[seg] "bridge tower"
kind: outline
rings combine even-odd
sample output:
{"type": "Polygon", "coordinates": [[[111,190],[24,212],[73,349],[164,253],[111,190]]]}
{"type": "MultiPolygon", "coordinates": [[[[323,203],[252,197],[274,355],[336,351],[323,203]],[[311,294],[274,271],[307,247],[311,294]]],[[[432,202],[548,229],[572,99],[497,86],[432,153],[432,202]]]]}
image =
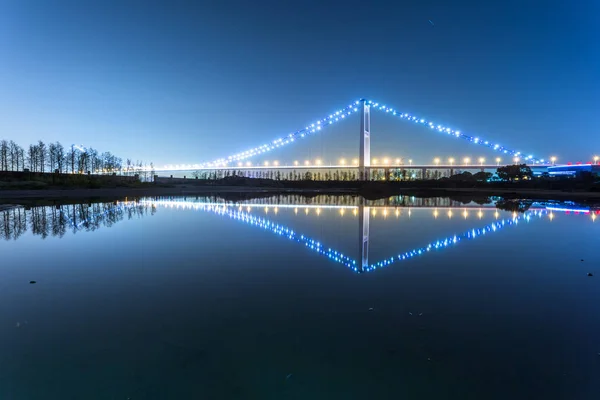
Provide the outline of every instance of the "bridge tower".
{"type": "Polygon", "coordinates": [[[360,179],[367,180],[369,179],[370,171],[370,104],[369,106],[363,98],[360,102],[360,142],[359,165],[359,175],[360,179]]]}

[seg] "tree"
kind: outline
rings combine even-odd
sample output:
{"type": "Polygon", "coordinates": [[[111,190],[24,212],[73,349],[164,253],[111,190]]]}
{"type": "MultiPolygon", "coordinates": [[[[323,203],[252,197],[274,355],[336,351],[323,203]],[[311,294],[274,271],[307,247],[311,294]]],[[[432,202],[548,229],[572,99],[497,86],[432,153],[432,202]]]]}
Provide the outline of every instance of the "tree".
{"type": "Polygon", "coordinates": [[[3,171],[8,171],[9,159],[9,145],[7,141],[6,140],[2,140],[1,142],[0,140],[0,170],[3,171]]]}
{"type": "Polygon", "coordinates": [[[66,172],[65,169],[66,169],[65,156],[64,148],[60,142],[56,142],[54,146],[55,152],[56,170],[57,168],[60,173],[66,172]]]}
{"type": "Polygon", "coordinates": [[[474,179],[480,182],[486,182],[492,177],[492,173],[481,171],[476,173],[473,176],[474,179]]]}
{"type": "Polygon", "coordinates": [[[39,167],[38,170],[40,172],[45,172],[45,167],[47,159],[46,154],[47,156],[47,149],[45,144],[43,141],[39,140],[38,142],[37,149],[38,158],[37,159],[39,167]]]}
{"type": "Polygon", "coordinates": [[[500,179],[506,181],[510,181],[512,182],[516,180],[531,179],[533,174],[530,168],[525,164],[521,164],[519,165],[509,165],[497,168],[497,174],[500,179]]]}
{"type": "Polygon", "coordinates": [[[19,147],[15,142],[11,140],[9,143],[9,147],[10,167],[11,171],[15,171],[19,169],[19,147]]]}
{"type": "Polygon", "coordinates": [[[29,145],[28,152],[28,162],[30,171],[34,172],[38,171],[36,169],[38,164],[37,161],[37,146],[35,145],[29,145]]]}

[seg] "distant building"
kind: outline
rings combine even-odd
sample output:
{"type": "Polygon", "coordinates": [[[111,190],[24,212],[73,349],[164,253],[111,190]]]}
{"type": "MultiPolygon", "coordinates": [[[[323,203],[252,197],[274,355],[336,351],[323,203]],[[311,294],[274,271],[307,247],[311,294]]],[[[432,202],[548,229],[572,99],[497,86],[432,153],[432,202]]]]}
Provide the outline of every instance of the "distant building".
{"type": "Polygon", "coordinates": [[[570,177],[574,177],[584,172],[589,172],[596,176],[600,176],[600,165],[596,164],[577,164],[575,165],[564,165],[554,166],[548,167],[548,172],[550,176],[554,176],[558,177],[563,176],[570,177]]]}

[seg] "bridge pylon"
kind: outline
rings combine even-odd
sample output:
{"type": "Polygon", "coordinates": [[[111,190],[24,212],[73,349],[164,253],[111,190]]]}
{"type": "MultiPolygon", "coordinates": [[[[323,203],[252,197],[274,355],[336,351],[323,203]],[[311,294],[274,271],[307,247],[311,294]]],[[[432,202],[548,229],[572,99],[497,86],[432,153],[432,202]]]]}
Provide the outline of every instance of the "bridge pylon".
{"type": "Polygon", "coordinates": [[[366,100],[362,99],[360,102],[360,142],[359,165],[359,179],[368,180],[370,173],[370,105],[366,103],[366,100]]]}

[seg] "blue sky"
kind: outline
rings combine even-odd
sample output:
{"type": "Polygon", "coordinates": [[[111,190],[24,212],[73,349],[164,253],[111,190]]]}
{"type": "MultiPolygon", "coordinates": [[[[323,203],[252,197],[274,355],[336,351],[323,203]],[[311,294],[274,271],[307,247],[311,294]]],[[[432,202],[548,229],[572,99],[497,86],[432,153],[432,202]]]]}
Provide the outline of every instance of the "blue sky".
{"type": "MultiPolygon", "coordinates": [[[[171,163],[197,163],[238,152],[289,133],[359,98],[366,97],[500,143],[543,158],[555,154],[563,161],[585,161],[600,150],[600,78],[600,54],[598,50],[600,3],[593,1],[516,1],[492,2],[470,1],[269,1],[59,1],[1,0],[0,5],[0,138],[12,139],[24,145],[37,140],[77,143],[160,165],[171,163]]],[[[375,113],[373,117],[372,152],[375,156],[404,157],[427,163],[435,157],[496,157],[483,149],[375,113]]],[[[354,119],[265,159],[286,161],[294,159],[354,157],[358,151],[358,118],[354,119]]]]}

